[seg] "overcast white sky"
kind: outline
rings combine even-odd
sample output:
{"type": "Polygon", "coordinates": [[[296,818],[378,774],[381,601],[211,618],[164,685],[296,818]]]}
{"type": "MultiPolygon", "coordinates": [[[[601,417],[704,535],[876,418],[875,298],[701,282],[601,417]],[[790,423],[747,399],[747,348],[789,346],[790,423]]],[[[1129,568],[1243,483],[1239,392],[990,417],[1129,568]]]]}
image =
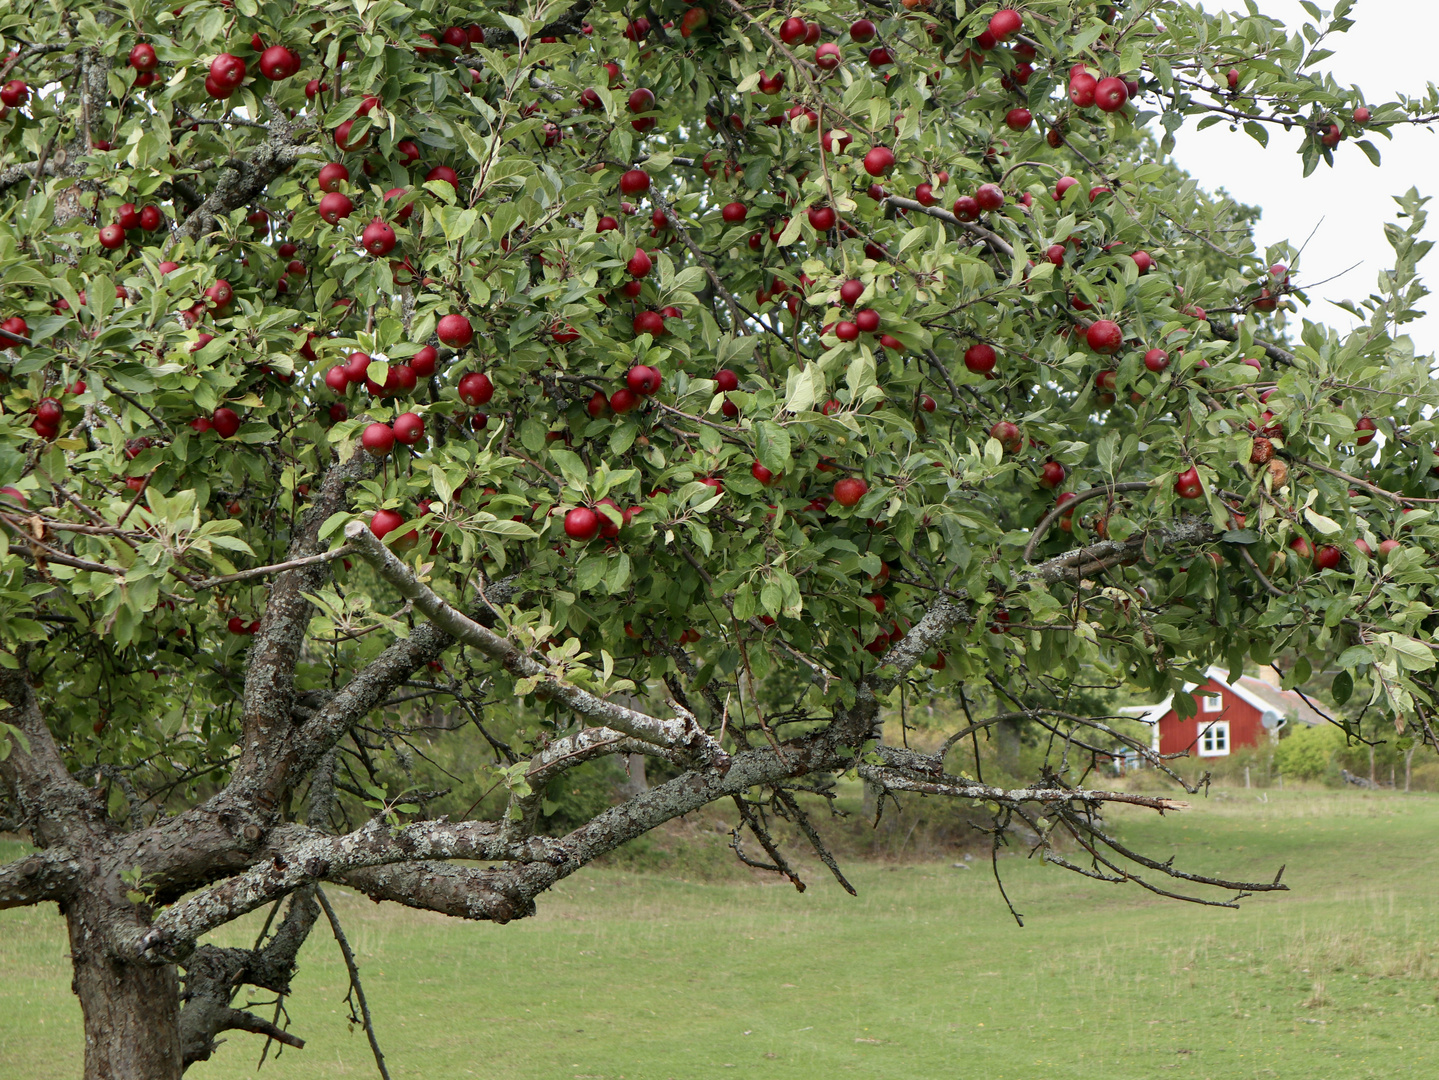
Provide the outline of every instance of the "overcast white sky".
{"type": "MultiPolygon", "coordinates": [[[[1303,255],[1302,280],[1321,282],[1358,263],[1358,267],[1313,291],[1307,317],[1347,330],[1356,320],[1325,300],[1362,299],[1375,290],[1377,272],[1392,265],[1392,249],[1383,236],[1383,223],[1395,220],[1393,197],[1416,185],[1422,195],[1439,196],[1439,131],[1406,125],[1389,140],[1377,135],[1370,139],[1383,155],[1378,169],[1351,143],[1341,143],[1332,170],[1323,164],[1306,180],[1297,150],[1302,134],[1273,128],[1267,152],[1241,131],[1232,133],[1224,123],[1196,133],[1192,123],[1178,135],[1174,159],[1211,191],[1222,187],[1240,202],[1264,208],[1256,233],[1260,247],[1286,239],[1298,245],[1318,226],[1303,255]]],[[[1420,96],[1428,81],[1439,81],[1439,65],[1432,46],[1439,41],[1439,0],[1358,0],[1350,16],[1357,25],[1326,43],[1336,54],[1323,62],[1341,86],[1358,85],[1369,103],[1393,100],[1396,92],[1420,96]]],[[[1405,328],[1420,354],[1439,353],[1439,295],[1430,295],[1421,305],[1429,314],[1405,328]]],[[[1260,0],[1259,8],[1294,28],[1310,20],[1297,0],[1260,0]]],[[[1431,290],[1439,294],[1439,252],[1437,248],[1418,266],[1431,290]]],[[[1439,241],[1439,199],[1425,207],[1431,214],[1424,238],[1439,241]]],[[[1206,1],[1209,10],[1242,9],[1243,3],[1206,1]]],[[[1332,0],[1317,0],[1321,9],[1333,9],[1332,0]]]]}

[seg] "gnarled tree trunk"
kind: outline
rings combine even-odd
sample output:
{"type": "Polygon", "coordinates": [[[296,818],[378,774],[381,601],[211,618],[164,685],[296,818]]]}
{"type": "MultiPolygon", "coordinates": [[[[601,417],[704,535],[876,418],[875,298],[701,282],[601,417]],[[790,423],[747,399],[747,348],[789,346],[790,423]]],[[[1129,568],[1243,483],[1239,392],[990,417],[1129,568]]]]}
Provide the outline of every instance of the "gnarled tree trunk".
{"type": "Polygon", "coordinates": [[[85,1037],[84,1080],[179,1080],[183,1071],[179,1038],[179,983],[174,965],[121,961],[109,947],[104,905],[80,899],[66,911],[72,957],[74,991],[82,1006],[85,1037]]]}

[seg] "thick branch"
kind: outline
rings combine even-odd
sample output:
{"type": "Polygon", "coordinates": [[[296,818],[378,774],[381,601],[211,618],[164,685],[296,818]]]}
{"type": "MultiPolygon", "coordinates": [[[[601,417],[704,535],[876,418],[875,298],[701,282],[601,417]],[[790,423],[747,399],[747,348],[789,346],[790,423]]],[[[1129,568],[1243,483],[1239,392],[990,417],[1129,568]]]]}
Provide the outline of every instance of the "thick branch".
{"type": "Polygon", "coordinates": [[[1059,788],[1029,788],[1005,789],[950,776],[934,781],[922,781],[909,777],[898,771],[880,766],[862,765],[857,769],[861,778],[887,789],[997,802],[1003,806],[1017,806],[1023,803],[1076,803],[1093,807],[1108,802],[1126,803],[1162,811],[1189,809],[1191,804],[1161,797],[1128,793],[1059,788]]]}
{"type": "Polygon", "coordinates": [[[346,537],[375,570],[442,630],[500,664],[516,678],[535,680],[534,693],[539,697],[559,701],[585,719],[656,745],[686,749],[706,760],[722,763],[728,756],[689,714],[673,720],[662,720],[606,700],[559,679],[552,671],[519,651],[510,640],[496,634],[461,613],[420,582],[413,572],[374,536],[363,522],[355,521],[346,527],[346,537]]]}
{"type": "Polygon", "coordinates": [[[434,911],[453,917],[503,923],[533,915],[535,911],[534,900],[517,885],[512,871],[476,869],[435,862],[422,862],[360,869],[338,876],[337,881],[363,893],[377,902],[387,900],[422,910],[434,911]]]}
{"type": "Polygon", "coordinates": [[[29,855],[0,867],[0,909],[33,905],[48,901],[60,901],[70,894],[82,877],[83,867],[64,848],[55,848],[44,852],[29,855]]]}
{"type": "Polygon", "coordinates": [[[347,506],[350,486],[373,470],[373,459],[358,447],[349,460],[333,465],[326,474],[318,495],[300,522],[290,543],[287,561],[296,565],[278,575],[271,585],[261,625],[250,651],[244,694],[244,748],[232,786],[259,782],[258,796],[262,801],[277,805],[285,778],[285,758],[279,751],[291,724],[294,706],[294,674],[313,607],[305,595],[319,590],[328,575],[327,563],[311,560],[323,546],[318,534],[326,518],[347,506]]]}
{"type": "MultiPolygon", "coordinates": [[[[1255,338],[1253,343],[1263,349],[1266,355],[1272,362],[1292,367],[1299,366],[1294,354],[1272,343],[1255,338]]],[[[1237,342],[1239,337],[1238,332],[1235,328],[1215,321],[1210,321],[1210,330],[1214,336],[1226,341],[1237,342]]]]}
{"type": "Polygon", "coordinates": [[[291,826],[291,834],[301,838],[285,845],[261,863],[164,910],[156,918],[141,952],[169,942],[192,941],[205,933],[305,885],[324,880],[334,880],[352,869],[432,859],[511,860],[543,860],[561,857],[559,842],[539,837],[512,843],[493,822],[422,821],[394,831],[379,817],[354,832],[336,837],[291,826]]]}
{"type": "Polygon", "coordinates": [[[188,239],[196,240],[215,229],[218,218],[247,205],[263,193],[268,184],[296,164],[305,153],[319,151],[303,144],[311,132],[308,120],[288,121],[277,111],[270,125],[270,136],[255,147],[247,158],[222,162],[220,176],[214,189],[178,227],[172,240],[188,239]]]}
{"type": "MultiPolygon", "coordinates": [[[[356,674],[298,732],[289,751],[292,760],[286,771],[293,776],[307,775],[320,759],[362,718],[380,704],[415,672],[442,655],[457,640],[431,622],[416,628],[407,638],[396,641],[356,674]]],[[[485,591],[486,602],[476,606],[472,618],[482,626],[491,627],[497,619],[490,606],[511,603],[518,590],[518,578],[512,577],[490,584],[485,591]]]]}
{"type": "Polygon", "coordinates": [[[1027,563],[1032,560],[1034,549],[1043,538],[1054,521],[1066,514],[1072,513],[1076,507],[1084,502],[1095,498],[1130,492],[1147,491],[1151,485],[1147,482],[1127,482],[1108,486],[1096,487],[1075,494],[1075,497],[1053,507],[1035,527],[1024,551],[1024,558],[1027,563]]]}
{"type": "Polygon", "coordinates": [[[980,239],[996,251],[1012,259],[1014,254],[1013,247],[1005,240],[990,230],[976,223],[963,221],[952,213],[939,207],[927,207],[917,201],[899,196],[889,195],[884,199],[884,203],[902,209],[927,215],[945,222],[980,239]]]}
{"type": "Polygon", "coordinates": [[[76,781],[67,770],[28,682],[27,651],[21,650],[18,669],[0,669],[0,699],[11,706],[0,713],[0,720],[18,730],[24,741],[11,736],[10,754],[0,761],[0,784],[12,794],[38,846],[46,848],[67,843],[83,851],[85,838],[106,835],[109,830],[105,812],[94,793],[76,781]]]}

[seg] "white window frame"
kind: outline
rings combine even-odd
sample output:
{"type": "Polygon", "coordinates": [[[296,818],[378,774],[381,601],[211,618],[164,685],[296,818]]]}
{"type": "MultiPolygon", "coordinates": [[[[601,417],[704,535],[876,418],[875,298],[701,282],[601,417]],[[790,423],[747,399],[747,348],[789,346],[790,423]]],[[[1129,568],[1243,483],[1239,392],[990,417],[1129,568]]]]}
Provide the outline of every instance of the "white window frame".
{"type": "Polygon", "coordinates": [[[1206,724],[1201,722],[1197,744],[1197,752],[1200,757],[1211,757],[1228,756],[1231,752],[1230,725],[1228,721],[1212,721],[1206,724]]]}
{"type": "Polygon", "coordinates": [[[1224,710],[1223,697],[1222,693],[1215,693],[1202,695],[1202,711],[1205,713],[1222,713],[1224,710]]]}

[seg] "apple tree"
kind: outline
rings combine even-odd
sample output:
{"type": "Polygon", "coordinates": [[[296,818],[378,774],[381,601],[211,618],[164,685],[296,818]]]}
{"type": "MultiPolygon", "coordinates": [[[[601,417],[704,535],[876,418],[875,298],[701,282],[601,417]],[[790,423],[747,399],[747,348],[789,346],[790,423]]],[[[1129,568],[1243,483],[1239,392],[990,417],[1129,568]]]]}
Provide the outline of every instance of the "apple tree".
{"type": "Polygon", "coordinates": [[[1300,29],[1176,1],[759,5],[749,0],[499,3],[466,10],[430,0],[298,6],[258,0],[13,1],[0,9],[0,699],[0,828],[24,831],[34,852],[0,868],[0,907],[56,902],[68,925],[90,1077],[176,1078],[232,1028],[301,1046],[299,1036],[233,1005],[244,984],[284,994],[329,882],[430,911],[501,922],[526,916],[547,887],[646,830],[718,800],[734,806],[755,865],[799,879],[765,824],[776,813],[793,822],[847,887],[810,814],[834,778],[963,801],[1031,826],[1047,859],[1090,876],[1213,904],[1282,885],[1203,878],[1129,848],[1094,813],[1108,801],[1178,809],[1171,799],[1085,788],[1086,762],[1125,745],[1165,763],[1106,719],[1074,711],[1075,691],[1096,681],[1162,694],[1207,665],[1297,655],[1290,679],[1332,664],[1341,723],[1383,716],[1402,739],[1433,741],[1436,469],[1430,372],[1401,329],[1417,315],[1424,199],[1400,197],[1393,259],[1348,335],[1291,316],[1305,283],[1295,249],[1254,250],[1250,211],[1207,195],[1164,158],[1187,119],[1298,148],[1302,163],[1275,157],[1283,181],[1435,119],[1439,95],[1372,103],[1323,74],[1324,40],[1347,29],[1349,0],[1300,29]],[[404,779],[414,726],[433,709],[448,710],[491,759],[464,791],[477,812],[436,815],[404,779]],[[563,830],[547,829],[546,786],[575,768],[624,753],[664,761],[668,779],[563,830]],[[1028,787],[1000,791],[965,771],[965,739],[1016,718],[1049,732],[1053,759],[1028,787]],[[969,686],[998,704],[928,754],[885,727],[899,695],[969,686]],[[263,907],[271,930],[253,951],[198,944],[208,931],[263,907]]]}

